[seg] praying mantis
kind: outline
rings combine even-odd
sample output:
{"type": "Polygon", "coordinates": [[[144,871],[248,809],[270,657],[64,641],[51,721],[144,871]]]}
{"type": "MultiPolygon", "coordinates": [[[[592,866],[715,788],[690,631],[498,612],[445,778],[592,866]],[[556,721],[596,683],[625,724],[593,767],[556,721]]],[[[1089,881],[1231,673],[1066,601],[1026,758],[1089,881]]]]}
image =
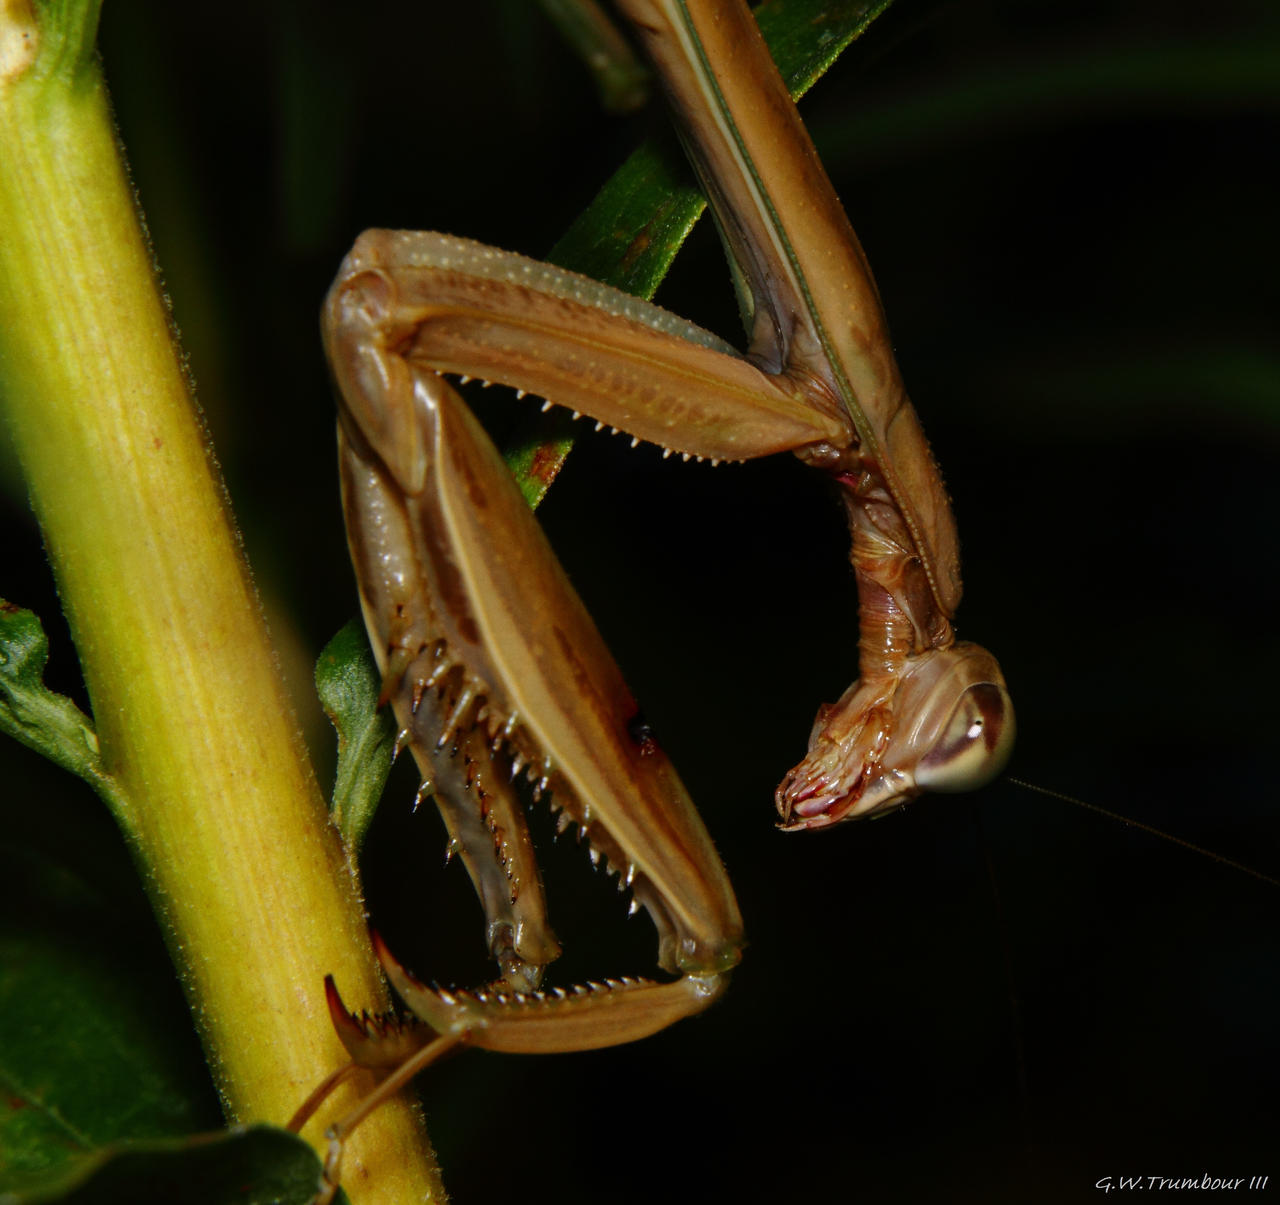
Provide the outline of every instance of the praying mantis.
{"type": "MultiPolygon", "coordinates": [[[[491,1134],[489,1099],[539,1102],[503,1131],[513,1165],[547,1167],[548,1182],[625,1171],[621,1199],[649,1174],[693,1187],[697,1176],[672,1171],[671,1134],[694,1136],[709,1110],[774,1159],[733,1162],[748,1188],[810,1200],[857,1169],[878,1169],[882,1183],[944,1152],[918,1199],[946,1197],[965,1144],[991,1170],[1019,1125],[1086,1159],[1113,1132],[1195,1123],[1212,1134],[1247,1131],[1248,1097],[1220,1089],[1220,1072],[1266,995],[1249,991],[1249,913],[1266,925],[1267,910],[1178,858],[1150,857],[1141,839],[995,785],[978,805],[1002,891],[1007,930],[992,919],[982,858],[964,841],[979,809],[965,801],[927,800],[892,822],[792,842],[771,831],[768,792],[797,755],[815,700],[835,697],[852,675],[853,651],[830,652],[832,684],[811,688],[790,626],[760,624],[761,664],[735,677],[737,658],[685,655],[719,619],[681,579],[694,561],[652,557],[652,540],[678,545],[686,527],[710,547],[722,529],[742,560],[769,566],[738,589],[776,597],[789,566],[731,533],[765,531],[754,497],[801,493],[807,511],[830,529],[803,564],[847,576],[839,517],[824,515],[818,479],[791,457],[714,470],[666,462],[642,447],[619,495],[684,498],[688,516],[676,526],[644,511],[645,541],[623,521],[603,549],[604,581],[644,600],[640,658],[609,631],[632,684],[656,716],[731,873],[751,943],[724,1001],[705,1018],[634,1046],[550,1060],[466,1057],[421,1079],[433,1117],[466,1115],[491,1134]],[[1015,1098],[1013,1042],[1000,1070],[1002,1021],[1026,1027],[1030,1090],[1015,1098]],[[847,1143],[804,1138],[806,1115],[852,1122],[847,1143]],[[664,714],[663,680],[697,699],[683,729],[664,714]],[[732,751],[745,742],[770,764],[753,772],[732,751]],[[1013,991],[1000,973],[1000,946],[1008,946],[1013,991]],[[701,772],[689,744],[710,749],[701,772]]],[[[1217,275],[1252,228],[1247,154],[1232,158],[1230,107],[1191,130],[1178,113],[1151,128],[1094,107],[1086,117],[1014,103],[1015,130],[955,103],[975,81],[1003,83],[1006,98],[1051,72],[1014,31],[970,20],[941,34],[928,23],[896,58],[892,28],[882,70],[836,72],[813,120],[892,123],[892,157],[845,147],[846,177],[838,182],[878,271],[903,364],[954,493],[966,554],[965,628],[1000,651],[1020,710],[1022,771],[1146,803],[1149,815],[1173,806],[1215,831],[1264,838],[1271,793],[1250,748],[1269,764],[1268,708],[1246,706],[1267,594],[1251,576],[1269,545],[1265,522],[1265,446],[1217,387],[1167,388],[1181,360],[1140,347],[1122,318],[1138,314],[1192,351],[1191,331],[1241,331],[1248,304],[1217,275]],[[912,89],[954,105],[954,124],[927,108],[905,132],[895,118],[912,89]],[[1221,572],[1188,573],[1187,547],[1206,548],[1210,519],[1221,572]],[[1176,215],[1198,238],[1170,256],[1165,238],[1176,215]],[[1188,474],[1187,447],[1214,469],[1206,491],[1188,474]],[[953,74],[909,50],[947,43],[953,74]],[[1232,207],[1229,221],[1206,197],[1208,182],[1232,207]],[[1138,350],[1148,375],[1114,369],[1138,350]],[[1223,486],[1235,518],[1221,529],[1223,486]]],[[[332,423],[313,386],[259,481],[299,466],[290,495],[319,489],[307,519],[334,503],[327,457],[296,453],[309,421],[331,441],[332,423]]],[[[246,331],[273,334],[274,292],[240,287],[263,269],[250,236],[220,250],[246,331]]],[[[602,523],[573,497],[601,459],[622,460],[625,439],[591,438],[556,492],[550,523],[602,523]]],[[[458,1199],[481,1199],[467,1173],[501,1179],[488,1144],[440,1128],[458,1199]]],[[[394,876],[416,896],[440,878],[467,894],[461,867],[436,875],[437,840],[394,876]]],[[[529,189],[529,169],[492,187],[519,216],[537,191],[571,212],[575,190],[529,189]]],[[[827,580],[802,632],[824,648],[853,610],[831,605],[827,580]]],[[[582,875],[650,966],[652,937],[643,914],[626,924],[611,887],[582,875]]],[[[547,232],[470,226],[455,214],[440,225],[537,252],[547,232]]],[[[310,320],[296,356],[270,341],[268,355],[294,375],[319,362],[310,320]]],[[[1098,9],[1080,21],[1077,47],[1124,48],[1098,9]]],[[[361,179],[407,192],[392,146],[361,179]]],[[[447,158],[448,192],[472,205],[485,187],[447,158]]],[[[372,905],[395,951],[408,959],[408,926],[372,905]]],[[[327,282],[351,237],[345,231],[319,268],[327,282]]],[[[378,200],[349,231],[383,220],[395,201],[378,200]]],[[[568,840],[550,851],[581,871],[581,852],[568,840]]],[[[462,983],[444,956],[414,962],[462,983]]],[[[249,209],[256,231],[273,198],[267,189],[249,209]]],[[[600,587],[602,626],[623,629],[600,587]]],[[[672,309],[698,314],[676,282],[672,309]]],[[[590,598],[591,560],[572,571],[590,598]]],[[[822,152],[834,175],[843,153],[830,144],[822,152]]],[[[336,554],[323,572],[351,583],[336,554]]],[[[612,514],[619,498],[601,490],[596,505],[612,514]]],[[[470,130],[477,146],[507,133],[470,130]]],[[[549,121],[544,146],[567,138],[549,121]]],[[[676,1158],[707,1157],[684,1141],[676,1158]]],[[[499,65],[483,91],[501,94],[499,65]]],[[[290,308],[310,317],[310,293],[290,308]]],[[[285,259],[267,273],[292,280],[285,259]]]]}
{"type": "Polygon", "coordinates": [[[1013,748],[1013,710],[998,664],[983,648],[957,640],[951,622],[961,595],[957,539],[945,491],[896,367],[871,272],[745,4],[731,0],[626,0],[620,7],[653,60],[728,247],[750,344],[745,356],[689,322],[578,276],[451,236],[370,230],[356,242],[327,298],[321,327],[340,402],[339,451],[348,534],[366,625],[401,732],[398,744],[411,749],[484,906],[489,947],[503,978],[490,992],[452,993],[423,986],[376,942],[388,978],[433,1036],[353,1018],[330,983],[330,1012],[355,1065],[391,1072],[372,1096],[332,1128],[325,1200],[337,1181],[343,1139],[379,1101],[458,1043],[517,1053],[556,1053],[632,1042],[704,1009],[722,994],[744,942],[737,902],[704,826],[485,434],[445,378],[448,374],[500,382],[688,458],[741,461],[789,451],[836,482],[845,506],[860,597],[860,677],[836,704],[820,708],[807,753],[775,793],[782,828],[800,832],[896,809],[924,791],[966,791],[998,775],[1013,748]],[[520,801],[507,783],[523,773],[580,838],[656,923],[660,966],[673,980],[620,980],[542,994],[543,970],[558,954],[520,801]]]}

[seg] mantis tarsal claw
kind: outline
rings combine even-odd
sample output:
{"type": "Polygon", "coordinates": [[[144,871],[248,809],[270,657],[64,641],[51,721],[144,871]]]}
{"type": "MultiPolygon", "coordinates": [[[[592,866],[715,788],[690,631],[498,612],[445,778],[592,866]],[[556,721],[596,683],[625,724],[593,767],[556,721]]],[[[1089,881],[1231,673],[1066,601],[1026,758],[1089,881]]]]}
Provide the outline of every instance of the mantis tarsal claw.
{"type": "Polygon", "coordinates": [[[490,944],[507,986],[481,995],[425,989],[380,948],[386,971],[412,1010],[445,1039],[506,1051],[547,1052],[629,1042],[703,1008],[720,992],[741,948],[741,921],[728,880],[696,811],[660,748],[636,722],[637,707],[490,441],[442,374],[501,382],[673,451],[715,460],[742,460],[790,450],[834,481],[846,505],[860,600],[860,677],[839,702],[820,711],[807,754],[776,793],[783,827],[794,831],[887,812],[925,791],[977,787],[1000,771],[1012,746],[1013,713],[997,662],[980,647],[956,642],[951,623],[961,592],[956,533],[945,491],[894,361],[875,286],[860,248],[745,5],[738,0],[619,0],[657,67],[732,258],[751,341],[746,355],[668,312],[573,274],[447,235],[371,230],[362,235],[343,264],[326,303],[322,329],[340,400],[340,458],[349,540],[365,617],[390,702],[484,903],[490,944]],[[675,982],[595,985],[549,997],[536,992],[544,965],[557,954],[521,809],[507,781],[523,769],[657,923],[660,965],[675,982]]]}

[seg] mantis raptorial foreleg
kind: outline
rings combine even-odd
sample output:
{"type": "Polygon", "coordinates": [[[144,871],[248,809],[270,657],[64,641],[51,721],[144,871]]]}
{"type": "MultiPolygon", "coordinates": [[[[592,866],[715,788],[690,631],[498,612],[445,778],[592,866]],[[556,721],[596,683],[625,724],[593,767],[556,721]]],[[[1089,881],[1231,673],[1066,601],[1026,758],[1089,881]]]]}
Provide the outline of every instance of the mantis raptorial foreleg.
{"type": "MultiPolygon", "coordinates": [[[[847,507],[860,600],[861,676],[843,698],[819,712],[807,755],[776,792],[784,829],[814,828],[895,808],[923,791],[979,786],[1001,770],[1013,740],[1012,709],[995,659],[977,646],[956,642],[950,622],[961,593],[956,536],[946,495],[894,362],[875,287],[861,251],[746,8],[740,0],[619,0],[659,71],[732,257],[751,339],[746,355],[661,309],[548,265],[440,234],[367,231],[344,262],[325,306],[323,331],[340,398],[341,463],[348,530],[367,625],[398,720],[477,886],[506,988],[476,994],[435,992],[416,982],[380,947],[384,967],[403,998],[433,1032],[494,1050],[549,1052],[631,1041],[703,1008],[720,993],[741,948],[741,922],[729,883],[702,824],[488,439],[442,374],[499,381],[671,450],[713,460],[741,460],[789,450],[833,479],[847,507]],[[505,781],[522,770],[618,876],[659,928],[659,963],[675,981],[608,984],[548,996],[533,991],[555,951],[522,814],[505,781]]],[[[352,1058],[377,1067],[382,1053],[358,1049],[352,1058]]]]}

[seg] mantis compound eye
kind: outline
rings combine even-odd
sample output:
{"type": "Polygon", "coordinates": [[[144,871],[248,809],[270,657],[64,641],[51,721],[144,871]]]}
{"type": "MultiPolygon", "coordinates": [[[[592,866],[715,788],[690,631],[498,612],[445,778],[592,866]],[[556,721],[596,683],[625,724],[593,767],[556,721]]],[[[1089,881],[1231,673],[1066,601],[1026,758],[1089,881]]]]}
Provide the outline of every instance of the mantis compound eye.
{"type": "Polygon", "coordinates": [[[971,684],[960,691],[936,741],[921,758],[915,772],[916,784],[925,791],[947,793],[970,791],[987,784],[1003,770],[1012,751],[1016,728],[1011,700],[1002,682],[985,681],[971,684]]]}

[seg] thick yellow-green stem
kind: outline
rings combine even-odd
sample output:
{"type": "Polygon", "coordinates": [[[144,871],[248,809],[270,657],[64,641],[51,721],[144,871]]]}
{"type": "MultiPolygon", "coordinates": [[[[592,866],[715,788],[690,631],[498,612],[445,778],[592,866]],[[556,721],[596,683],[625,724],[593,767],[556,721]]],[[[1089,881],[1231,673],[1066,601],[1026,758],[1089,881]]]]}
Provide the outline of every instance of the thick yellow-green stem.
{"type": "MultiPolygon", "coordinates": [[[[91,46],[96,4],[0,0],[0,415],[11,429],[77,644],[106,764],[126,799],[118,817],[146,878],[231,1119],[283,1122],[318,1080],[345,1059],[326,1017],[321,977],[333,971],[349,1000],[376,1008],[382,997],[357,894],[307,762],[230,518],[223,489],[191,397],[113,135],[104,86],[91,46]]],[[[396,1103],[374,1116],[351,1144],[343,1183],[357,1202],[421,1201],[440,1190],[423,1134],[408,1106],[396,1103]]],[[[316,1135],[352,1095],[349,1088],[307,1133],[316,1135]]]]}

